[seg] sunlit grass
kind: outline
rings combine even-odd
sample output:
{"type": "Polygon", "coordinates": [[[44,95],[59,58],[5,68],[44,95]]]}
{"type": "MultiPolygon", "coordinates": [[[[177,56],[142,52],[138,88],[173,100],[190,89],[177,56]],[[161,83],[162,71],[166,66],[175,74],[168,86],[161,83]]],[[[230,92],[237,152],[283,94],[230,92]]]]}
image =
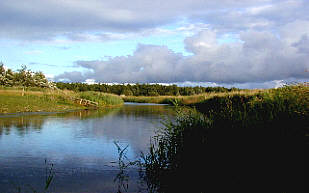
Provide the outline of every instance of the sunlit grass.
{"type": "Polygon", "coordinates": [[[117,95],[105,93],[90,91],[85,91],[87,92],[82,92],[78,93],[79,97],[85,99],[95,102],[98,102],[99,106],[107,106],[122,105],[123,103],[123,101],[121,97],[117,95]]]}
{"type": "Polygon", "coordinates": [[[0,113],[5,113],[28,112],[39,112],[44,111],[48,112],[55,111],[62,111],[80,109],[85,108],[73,103],[75,102],[70,99],[76,96],[74,93],[65,91],[55,91],[47,89],[43,91],[25,91],[23,96],[23,90],[4,90],[0,89],[0,113]]]}
{"type": "Polygon", "coordinates": [[[70,91],[65,90],[43,89],[41,88],[36,90],[35,88],[28,89],[24,91],[20,88],[0,88],[0,113],[5,113],[28,112],[45,112],[62,111],[82,109],[87,108],[77,103],[75,103],[75,99],[81,98],[98,102],[100,107],[108,106],[121,105],[123,102],[120,97],[115,95],[95,92],[87,92],[81,93],[70,91]]]}
{"type": "Polygon", "coordinates": [[[215,97],[229,96],[240,95],[245,95],[249,96],[257,94],[263,92],[267,92],[267,90],[259,89],[252,89],[250,90],[244,90],[227,92],[215,93],[216,92],[205,93],[197,95],[187,96],[126,96],[122,97],[125,102],[149,103],[168,104],[173,104],[176,100],[179,104],[188,105],[196,103],[215,97]]]}

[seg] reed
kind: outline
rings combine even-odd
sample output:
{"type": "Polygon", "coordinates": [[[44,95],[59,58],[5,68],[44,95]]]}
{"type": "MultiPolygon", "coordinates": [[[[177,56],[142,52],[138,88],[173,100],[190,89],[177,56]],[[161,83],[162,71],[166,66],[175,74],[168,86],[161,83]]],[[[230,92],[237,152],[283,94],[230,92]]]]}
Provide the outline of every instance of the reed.
{"type": "Polygon", "coordinates": [[[243,90],[227,92],[219,92],[217,93],[213,92],[200,94],[196,95],[186,96],[123,96],[122,99],[126,102],[147,103],[167,104],[171,104],[172,105],[176,100],[178,104],[184,105],[188,105],[197,103],[214,97],[230,96],[239,95],[247,95],[249,96],[264,92],[268,90],[256,89],[252,89],[254,90],[243,90]]]}
{"type": "Polygon", "coordinates": [[[246,93],[239,93],[215,95],[196,103],[190,103],[193,108],[177,107],[177,115],[175,121],[166,121],[156,136],[152,140],[149,151],[141,156],[144,164],[145,172],[144,178],[152,192],[178,192],[190,186],[190,192],[236,192],[244,187],[234,183],[232,179],[237,179],[251,187],[271,188],[284,191],[292,190],[301,184],[301,179],[292,175],[294,171],[285,168],[291,166],[296,167],[303,161],[298,159],[296,152],[301,152],[303,145],[303,137],[308,135],[309,121],[309,90],[307,84],[298,84],[276,89],[246,93]],[[274,178],[278,180],[281,184],[267,184],[274,178]],[[217,191],[211,191],[213,187],[217,191]],[[290,171],[289,175],[285,171],[290,171]],[[257,179],[259,175],[263,177],[257,179]]]}
{"type": "Polygon", "coordinates": [[[99,106],[109,106],[122,105],[123,103],[123,101],[121,97],[117,95],[105,93],[98,92],[92,91],[87,91],[85,92],[79,92],[78,94],[80,98],[86,99],[91,101],[98,102],[99,106]]]}

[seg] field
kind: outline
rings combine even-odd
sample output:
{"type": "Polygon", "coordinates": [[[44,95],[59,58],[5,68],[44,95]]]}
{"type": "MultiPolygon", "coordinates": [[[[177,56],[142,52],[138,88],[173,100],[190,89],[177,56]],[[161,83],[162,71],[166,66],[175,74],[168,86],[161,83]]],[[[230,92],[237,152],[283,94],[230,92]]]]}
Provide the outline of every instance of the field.
{"type": "Polygon", "coordinates": [[[89,100],[93,100],[99,103],[98,108],[101,107],[121,105],[123,102],[120,97],[113,95],[109,94],[97,93],[86,93],[69,91],[55,90],[51,89],[29,88],[25,91],[20,88],[0,88],[0,113],[7,113],[30,112],[46,112],[65,111],[83,109],[88,108],[75,102],[75,100],[80,98],[89,100]]]}

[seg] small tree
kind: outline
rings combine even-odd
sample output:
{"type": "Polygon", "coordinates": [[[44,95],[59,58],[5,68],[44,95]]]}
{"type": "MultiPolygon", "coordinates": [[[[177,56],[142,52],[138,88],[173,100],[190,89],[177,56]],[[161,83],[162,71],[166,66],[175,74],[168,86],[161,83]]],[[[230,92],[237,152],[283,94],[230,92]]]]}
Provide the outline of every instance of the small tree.
{"type": "Polygon", "coordinates": [[[15,77],[16,83],[17,83],[23,87],[23,91],[22,96],[24,96],[24,92],[25,88],[30,86],[34,85],[34,82],[32,76],[32,72],[30,70],[29,71],[25,65],[22,65],[21,69],[16,70],[19,72],[15,73],[15,77]]]}
{"type": "Polygon", "coordinates": [[[49,87],[48,81],[45,76],[42,72],[35,72],[33,76],[34,87],[35,86],[44,88],[45,87],[49,87]]]}
{"type": "Polygon", "coordinates": [[[5,74],[6,81],[5,85],[8,86],[13,86],[15,84],[14,79],[14,72],[10,69],[8,69],[5,74]]]}

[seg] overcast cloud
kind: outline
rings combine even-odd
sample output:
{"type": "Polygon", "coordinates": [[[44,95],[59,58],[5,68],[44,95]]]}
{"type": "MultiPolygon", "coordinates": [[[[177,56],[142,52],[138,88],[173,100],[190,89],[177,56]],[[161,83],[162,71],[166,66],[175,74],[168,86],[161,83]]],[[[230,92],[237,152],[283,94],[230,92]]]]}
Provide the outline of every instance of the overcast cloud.
{"type": "Polygon", "coordinates": [[[228,32],[249,29],[247,28],[270,29],[295,20],[295,19],[308,20],[308,2],[304,0],[231,0],[212,1],[214,0],[158,0],[154,1],[136,0],[125,1],[121,0],[115,0],[111,1],[103,0],[26,0],[0,0],[0,34],[2,38],[19,38],[29,40],[50,40],[58,36],[71,37],[82,36],[81,34],[101,32],[99,36],[103,34],[102,32],[136,32],[154,28],[165,24],[169,24],[184,19],[193,23],[196,21],[209,24],[217,30],[228,32]]]}
{"type": "Polygon", "coordinates": [[[305,0],[225,0],[218,1],[208,0],[158,0],[154,1],[138,0],[125,1],[119,0],[108,1],[98,0],[2,0],[0,4],[0,38],[29,42],[34,41],[54,41],[61,38],[74,42],[100,42],[125,39],[156,34],[176,34],[184,31],[189,32],[184,40],[185,50],[191,54],[176,53],[167,46],[140,44],[132,55],[115,57],[111,57],[104,60],[80,60],[75,62],[76,66],[83,67],[85,71],[65,72],[56,76],[54,80],[84,81],[88,79],[103,82],[164,82],[168,83],[179,82],[212,82],[222,84],[236,84],[273,82],[285,80],[309,80],[309,2],[305,0]],[[174,25],[183,22],[187,25],[167,30],[164,26],[174,25]],[[219,42],[223,36],[234,36],[233,41],[219,42]]]}

